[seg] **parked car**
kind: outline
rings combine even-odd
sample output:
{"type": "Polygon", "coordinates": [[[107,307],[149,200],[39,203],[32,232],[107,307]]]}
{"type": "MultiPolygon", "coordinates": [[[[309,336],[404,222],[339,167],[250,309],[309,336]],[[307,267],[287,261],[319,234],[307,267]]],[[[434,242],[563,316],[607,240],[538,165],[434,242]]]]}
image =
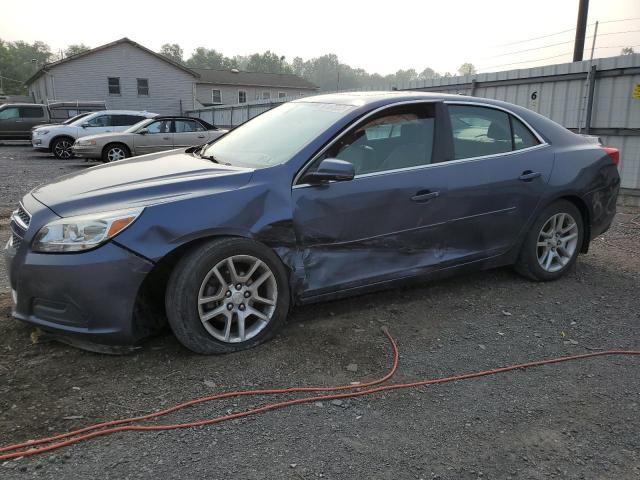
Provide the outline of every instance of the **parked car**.
{"type": "Polygon", "coordinates": [[[75,155],[87,158],[101,159],[105,162],[120,160],[125,158],[177,148],[182,148],[206,143],[219,137],[227,132],[227,130],[219,129],[202,120],[188,117],[164,116],[144,120],[134,125],[123,132],[92,135],[80,138],[73,144],[73,151],[75,155]]]}
{"type": "Polygon", "coordinates": [[[65,176],[24,196],[11,220],[12,238],[5,251],[14,302],[14,318],[89,341],[122,345],[138,341],[156,329],[162,311],[179,341],[195,352],[209,354],[250,348],[272,337],[284,322],[292,305],[335,298],[473,270],[512,265],[525,277],[539,281],[556,280],[566,273],[594,238],[609,229],[616,210],[619,152],[588,141],[535,112],[505,102],[461,96],[415,92],[369,92],[308,97],[275,107],[205,146],[122,160],[65,176]]]}
{"type": "Polygon", "coordinates": [[[29,103],[11,103],[0,105],[0,140],[31,140],[31,131],[34,127],[45,124],[57,124],[66,121],[69,117],[98,110],[105,110],[104,102],[55,102],[48,105],[29,103]]]}
{"type": "Polygon", "coordinates": [[[121,110],[105,110],[88,115],[67,125],[51,125],[35,129],[32,133],[32,146],[38,151],[52,152],[56,158],[63,159],[71,158],[73,154],[72,147],[76,139],[95,134],[111,132],[120,132],[145,119],[157,116],[157,114],[148,112],[121,110]]]}
{"type": "Polygon", "coordinates": [[[31,128],[31,134],[37,128],[49,126],[61,124],[64,125],[68,125],[78,120],[87,116],[94,112],[88,112],[84,113],[78,114],[63,121],[62,122],[39,124],[31,128]]]}
{"type": "Polygon", "coordinates": [[[0,140],[29,140],[31,129],[36,125],[49,122],[51,117],[49,111],[45,105],[39,104],[16,103],[12,104],[5,104],[0,106],[0,140]]]}

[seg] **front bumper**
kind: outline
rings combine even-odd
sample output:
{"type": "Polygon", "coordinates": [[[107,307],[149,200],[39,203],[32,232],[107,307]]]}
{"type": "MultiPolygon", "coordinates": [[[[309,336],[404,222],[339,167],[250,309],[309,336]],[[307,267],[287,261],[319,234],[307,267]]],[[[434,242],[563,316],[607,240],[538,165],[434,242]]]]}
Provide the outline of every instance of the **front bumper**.
{"type": "Polygon", "coordinates": [[[137,296],[143,281],[153,267],[153,263],[135,255],[111,242],[91,251],[72,254],[43,254],[31,252],[29,246],[31,234],[16,245],[10,240],[3,251],[13,296],[12,316],[46,330],[82,338],[84,341],[113,345],[131,345],[145,336],[137,331],[134,319],[137,296]]]}
{"type": "Polygon", "coordinates": [[[41,151],[50,151],[50,139],[48,135],[43,136],[39,135],[36,135],[32,133],[31,138],[31,143],[34,149],[41,151]]]}
{"type": "Polygon", "coordinates": [[[90,158],[95,158],[99,159],[102,158],[102,152],[97,146],[93,145],[82,145],[74,144],[72,148],[74,155],[79,157],[90,158]]]}

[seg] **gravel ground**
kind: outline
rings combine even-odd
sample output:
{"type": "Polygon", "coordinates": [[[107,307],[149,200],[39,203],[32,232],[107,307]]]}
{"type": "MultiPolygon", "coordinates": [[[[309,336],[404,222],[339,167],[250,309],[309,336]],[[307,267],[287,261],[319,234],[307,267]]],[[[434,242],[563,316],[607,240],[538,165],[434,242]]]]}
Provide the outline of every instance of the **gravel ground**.
{"type": "MultiPolygon", "coordinates": [[[[620,212],[611,231],[594,242],[589,254],[581,256],[575,270],[557,283],[535,284],[503,269],[297,309],[289,323],[272,342],[247,352],[217,357],[195,356],[180,347],[170,334],[153,339],[129,356],[106,356],[84,352],[58,343],[34,340],[32,329],[9,318],[10,301],[4,272],[0,281],[0,445],[81,427],[97,421],[149,412],[195,397],[234,389],[346,383],[378,376],[389,367],[391,356],[380,326],[388,326],[402,349],[396,382],[450,375],[533,360],[613,348],[640,349],[640,210],[620,212]]],[[[122,433],[31,458],[0,463],[0,478],[105,478],[386,479],[477,479],[481,478],[640,479],[640,380],[637,357],[597,359],[514,372],[468,381],[381,394],[334,403],[301,405],[215,426],[155,433],[122,433]]],[[[82,160],[58,161],[15,146],[0,148],[0,214],[0,241],[7,240],[7,216],[23,192],[58,175],[88,166],[82,160]]],[[[162,422],[192,421],[242,409],[267,399],[230,400],[178,412],[162,422]]]]}

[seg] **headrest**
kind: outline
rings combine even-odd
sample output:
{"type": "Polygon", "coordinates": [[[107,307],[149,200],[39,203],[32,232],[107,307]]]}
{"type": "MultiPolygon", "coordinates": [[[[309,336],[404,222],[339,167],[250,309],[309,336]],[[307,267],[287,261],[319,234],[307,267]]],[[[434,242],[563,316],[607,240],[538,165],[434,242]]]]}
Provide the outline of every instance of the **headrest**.
{"type": "Polygon", "coordinates": [[[511,137],[510,132],[505,128],[501,122],[492,121],[490,125],[487,132],[487,137],[499,141],[510,141],[511,137]]]}

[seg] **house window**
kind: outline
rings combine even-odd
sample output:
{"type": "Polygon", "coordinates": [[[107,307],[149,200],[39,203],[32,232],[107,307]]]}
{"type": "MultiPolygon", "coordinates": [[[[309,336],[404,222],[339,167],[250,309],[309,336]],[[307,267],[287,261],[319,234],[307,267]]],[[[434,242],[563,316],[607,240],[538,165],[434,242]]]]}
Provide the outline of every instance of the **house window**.
{"type": "Polygon", "coordinates": [[[270,99],[270,92],[268,91],[263,91],[262,94],[262,98],[263,100],[267,100],[270,99]]]}
{"type": "Polygon", "coordinates": [[[120,78],[118,77],[108,77],[108,87],[109,95],[119,95],[121,94],[120,89],[120,78]]]}
{"type": "Polygon", "coordinates": [[[142,78],[138,78],[137,81],[137,86],[138,96],[149,96],[149,83],[148,79],[142,78]]]}
{"type": "Polygon", "coordinates": [[[221,100],[221,91],[218,89],[212,89],[212,103],[222,103],[221,100]]]}
{"type": "Polygon", "coordinates": [[[278,92],[278,98],[280,99],[288,97],[286,96],[288,95],[284,92],[278,92]]]}
{"type": "Polygon", "coordinates": [[[239,90],[238,93],[238,103],[246,103],[247,99],[247,92],[243,90],[239,90]]]}

